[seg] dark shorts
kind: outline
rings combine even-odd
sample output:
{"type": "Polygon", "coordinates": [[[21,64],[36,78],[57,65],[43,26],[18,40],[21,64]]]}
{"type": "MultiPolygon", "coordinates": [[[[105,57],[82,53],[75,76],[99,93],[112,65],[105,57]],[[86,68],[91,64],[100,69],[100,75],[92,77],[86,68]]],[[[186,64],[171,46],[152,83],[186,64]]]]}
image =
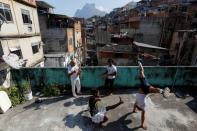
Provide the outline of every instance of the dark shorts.
{"type": "Polygon", "coordinates": [[[140,88],[145,92],[143,93],[147,93],[145,94],[149,93],[149,89],[151,85],[149,83],[146,78],[140,78],[140,88]]]}
{"type": "Polygon", "coordinates": [[[105,87],[109,88],[111,92],[112,90],[113,92],[113,88],[114,80],[116,79],[110,79],[106,78],[105,83],[105,87]]]}

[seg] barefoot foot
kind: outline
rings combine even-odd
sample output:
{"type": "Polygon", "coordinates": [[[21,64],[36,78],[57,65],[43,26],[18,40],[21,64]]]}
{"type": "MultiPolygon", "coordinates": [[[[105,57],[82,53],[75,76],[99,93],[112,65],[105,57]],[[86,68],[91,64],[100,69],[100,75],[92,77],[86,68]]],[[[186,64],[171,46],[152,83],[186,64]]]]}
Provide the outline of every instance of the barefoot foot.
{"type": "Polygon", "coordinates": [[[147,130],[147,127],[143,125],[139,126],[145,130],[147,130]]]}

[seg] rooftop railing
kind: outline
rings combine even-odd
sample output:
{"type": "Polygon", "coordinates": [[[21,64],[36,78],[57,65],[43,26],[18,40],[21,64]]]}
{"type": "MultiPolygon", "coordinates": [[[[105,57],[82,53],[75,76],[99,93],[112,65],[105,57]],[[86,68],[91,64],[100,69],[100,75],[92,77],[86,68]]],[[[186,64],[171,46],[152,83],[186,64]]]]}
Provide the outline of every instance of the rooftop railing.
{"type": "MultiPolygon", "coordinates": [[[[197,67],[145,67],[145,73],[146,77],[150,83],[150,84],[161,87],[169,86],[170,87],[174,86],[175,87],[188,86],[194,85],[194,82],[197,82],[197,67]]],[[[52,84],[57,84],[61,86],[70,86],[70,79],[68,75],[67,70],[66,68],[22,68],[24,69],[16,70],[12,69],[11,72],[13,82],[17,85],[20,85],[23,80],[27,80],[29,79],[32,86],[32,87],[49,86],[54,85],[52,84]]],[[[115,87],[118,88],[129,88],[138,87],[140,83],[139,78],[139,68],[137,67],[117,67],[118,70],[117,75],[115,82],[115,87]]],[[[83,69],[82,67],[82,72],[80,77],[81,79],[81,83],[82,87],[87,88],[91,88],[104,87],[104,81],[105,81],[101,74],[105,72],[105,67],[84,67],[83,69]]]]}

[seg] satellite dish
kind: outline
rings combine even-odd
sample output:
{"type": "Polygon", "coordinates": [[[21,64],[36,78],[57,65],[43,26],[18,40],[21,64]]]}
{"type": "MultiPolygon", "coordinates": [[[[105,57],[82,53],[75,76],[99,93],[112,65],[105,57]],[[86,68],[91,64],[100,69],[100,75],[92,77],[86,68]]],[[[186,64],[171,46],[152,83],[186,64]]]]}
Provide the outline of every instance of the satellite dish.
{"type": "Polygon", "coordinates": [[[19,57],[15,54],[11,53],[8,55],[3,55],[2,57],[6,64],[7,64],[11,67],[15,69],[19,69],[23,67],[24,67],[25,63],[26,63],[23,59],[19,59],[19,57]]]}

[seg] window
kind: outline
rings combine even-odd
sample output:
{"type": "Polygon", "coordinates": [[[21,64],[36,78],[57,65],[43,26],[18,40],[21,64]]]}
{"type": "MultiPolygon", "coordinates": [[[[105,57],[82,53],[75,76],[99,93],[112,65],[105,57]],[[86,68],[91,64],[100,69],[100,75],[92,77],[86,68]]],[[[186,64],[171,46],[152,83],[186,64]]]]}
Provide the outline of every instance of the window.
{"type": "Polygon", "coordinates": [[[69,40],[69,45],[73,45],[73,39],[71,37],[69,40]]]}
{"type": "MultiPolygon", "coordinates": [[[[0,1],[0,15],[3,17],[5,17],[3,18],[7,21],[13,21],[11,10],[9,5],[7,4],[1,3],[0,1]]],[[[1,20],[1,16],[0,18],[1,20]]]]}
{"type": "Polygon", "coordinates": [[[19,58],[20,59],[24,58],[22,57],[22,53],[20,47],[14,47],[12,48],[8,48],[10,49],[10,53],[16,54],[19,58]]]}
{"type": "Polygon", "coordinates": [[[25,24],[32,24],[31,17],[30,19],[30,14],[28,10],[21,9],[23,22],[25,24]]]}
{"type": "Polygon", "coordinates": [[[39,52],[39,45],[32,45],[32,50],[34,55],[35,54],[39,52]]]}
{"type": "Polygon", "coordinates": [[[38,53],[39,51],[40,46],[40,42],[35,42],[31,44],[33,53],[34,54],[38,53]]]}
{"type": "Polygon", "coordinates": [[[21,50],[15,50],[17,51],[12,51],[11,53],[15,54],[20,58],[18,59],[22,59],[22,54],[21,50]]]}

